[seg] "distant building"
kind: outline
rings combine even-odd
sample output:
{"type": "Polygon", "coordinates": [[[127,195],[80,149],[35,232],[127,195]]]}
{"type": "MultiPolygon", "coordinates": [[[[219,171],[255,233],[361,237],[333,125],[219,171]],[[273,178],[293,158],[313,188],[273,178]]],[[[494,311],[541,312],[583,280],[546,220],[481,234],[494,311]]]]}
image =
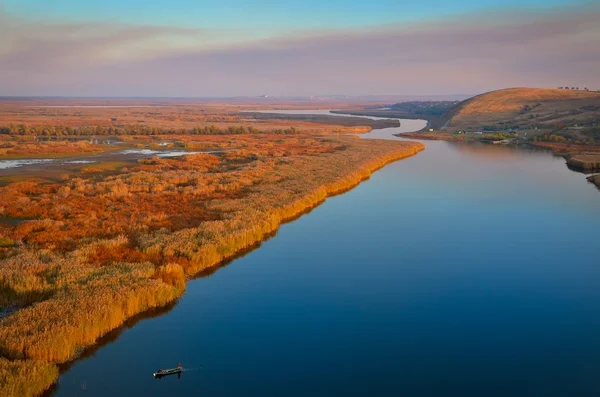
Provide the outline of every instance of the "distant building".
{"type": "Polygon", "coordinates": [[[480,135],[484,134],[480,131],[478,131],[474,133],[476,134],[474,135],[480,135]]]}

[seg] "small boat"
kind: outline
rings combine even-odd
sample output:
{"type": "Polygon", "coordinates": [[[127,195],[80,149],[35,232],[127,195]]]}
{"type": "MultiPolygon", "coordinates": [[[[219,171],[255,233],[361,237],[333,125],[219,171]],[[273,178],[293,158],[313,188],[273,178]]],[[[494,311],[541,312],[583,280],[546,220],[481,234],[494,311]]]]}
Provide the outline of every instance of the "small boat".
{"type": "Polygon", "coordinates": [[[176,368],[166,369],[159,369],[157,372],[153,373],[154,378],[158,378],[159,379],[165,376],[177,374],[179,374],[183,372],[183,367],[179,363],[176,368]]]}

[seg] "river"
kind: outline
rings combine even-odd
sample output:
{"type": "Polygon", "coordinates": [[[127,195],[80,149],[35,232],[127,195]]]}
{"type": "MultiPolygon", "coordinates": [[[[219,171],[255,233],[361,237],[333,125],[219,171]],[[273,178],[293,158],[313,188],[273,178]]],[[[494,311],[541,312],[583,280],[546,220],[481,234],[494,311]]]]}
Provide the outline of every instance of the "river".
{"type": "MultiPolygon", "coordinates": [[[[282,226],[276,235],[253,251],[210,274],[189,282],[184,298],[160,315],[148,317],[106,339],[104,344],[63,370],[53,396],[66,396],[456,396],[598,396],[600,389],[600,193],[579,174],[569,170],[563,159],[547,153],[490,145],[459,145],[441,141],[427,141],[427,149],[414,157],[390,164],[347,193],[332,198],[299,219],[282,226]],[[172,367],[180,362],[190,371],[155,381],[151,373],[160,367],[172,367]]],[[[403,120],[401,127],[371,132],[367,137],[397,139],[390,134],[422,128],[422,121],[403,120]]]]}

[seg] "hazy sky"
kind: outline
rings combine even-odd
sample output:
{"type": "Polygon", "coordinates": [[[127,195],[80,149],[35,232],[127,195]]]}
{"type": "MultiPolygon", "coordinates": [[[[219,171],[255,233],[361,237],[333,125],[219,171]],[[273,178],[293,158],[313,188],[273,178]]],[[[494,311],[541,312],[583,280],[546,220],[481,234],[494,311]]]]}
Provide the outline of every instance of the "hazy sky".
{"type": "Polygon", "coordinates": [[[502,0],[474,1],[422,0],[418,1],[384,0],[357,1],[345,0],[169,0],[0,0],[0,95],[155,96],[187,96],[371,94],[435,94],[474,93],[511,86],[555,86],[568,85],[600,89],[600,6],[600,2],[555,0],[502,0]]]}

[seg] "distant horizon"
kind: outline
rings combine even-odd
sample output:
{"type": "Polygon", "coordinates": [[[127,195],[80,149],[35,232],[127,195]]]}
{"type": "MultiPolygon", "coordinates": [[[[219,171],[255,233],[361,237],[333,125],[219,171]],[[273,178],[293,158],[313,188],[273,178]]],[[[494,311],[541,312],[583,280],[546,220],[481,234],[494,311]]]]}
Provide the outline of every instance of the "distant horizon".
{"type": "MultiPolygon", "coordinates": [[[[415,98],[448,98],[446,99],[432,99],[439,100],[462,100],[487,93],[501,90],[519,88],[542,89],[563,89],[563,87],[506,87],[501,89],[472,93],[425,94],[359,94],[355,95],[339,94],[297,95],[275,95],[263,94],[256,95],[208,96],[170,96],[150,95],[144,96],[112,95],[95,96],[75,95],[0,95],[0,101],[14,100],[41,99],[71,99],[94,100],[158,100],[162,99],[169,100],[239,100],[250,99],[259,101],[272,99],[289,100],[349,100],[366,101],[370,100],[377,101],[392,100],[396,99],[421,100],[415,98]]],[[[595,88],[585,87],[591,92],[600,91],[595,88]]],[[[579,87],[579,91],[584,91],[584,87],[579,87]]],[[[568,90],[572,86],[568,86],[568,90]]]]}
{"type": "Polygon", "coordinates": [[[373,98],[402,98],[421,97],[425,98],[430,97],[469,97],[482,94],[480,93],[472,94],[417,94],[413,95],[409,94],[388,94],[346,95],[342,94],[320,95],[285,95],[281,96],[269,95],[244,95],[222,96],[123,96],[113,96],[109,95],[103,96],[56,95],[0,95],[0,100],[13,99],[199,99],[201,100],[236,99],[314,99],[322,98],[324,99],[337,99],[341,100],[346,99],[373,98]]]}

